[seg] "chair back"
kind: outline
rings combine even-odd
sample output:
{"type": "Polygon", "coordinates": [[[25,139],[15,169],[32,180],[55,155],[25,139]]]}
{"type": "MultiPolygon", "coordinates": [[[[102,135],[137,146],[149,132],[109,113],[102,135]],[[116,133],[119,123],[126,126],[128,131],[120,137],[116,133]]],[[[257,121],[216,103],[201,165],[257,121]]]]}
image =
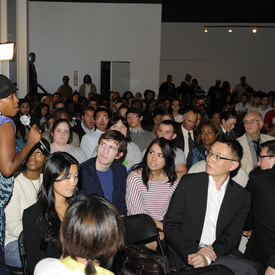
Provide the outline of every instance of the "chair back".
{"type": "Polygon", "coordinates": [[[18,245],[19,249],[20,257],[22,264],[23,273],[24,275],[28,275],[29,273],[27,267],[26,255],[24,246],[23,241],[23,231],[22,231],[19,236],[18,241],[18,245]]]}
{"type": "Polygon", "coordinates": [[[159,237],[159,233],[155,223],[153,219],[148,215],[144,214],[136,214],[138,215],[126,216],[122,218],[124,223],[125,231],[125,240],[126,242],[131,244],[146,243],[151,241],[156,240],[160,249],[162,255],[164,255],[164,253],[162,245],[159,237]]]}

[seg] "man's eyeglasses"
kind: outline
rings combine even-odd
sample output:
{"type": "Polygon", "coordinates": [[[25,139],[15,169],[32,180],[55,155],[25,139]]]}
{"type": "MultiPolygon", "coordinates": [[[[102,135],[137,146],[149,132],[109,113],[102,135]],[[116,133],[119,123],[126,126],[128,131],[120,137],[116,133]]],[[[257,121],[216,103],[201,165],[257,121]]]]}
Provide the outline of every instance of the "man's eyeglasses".
{"type": "Polygon", "coordinates": [[[205,154],[207,156],[212,157],[216,160],[218,161],[223,160],[234,161],[238,161],[234,159],[230,159],[228,158],[222,157],[213,153],[210,151],[206,151],[205,154]]]}
{"type": "Polygon", "coordinates": [[[259,161],[263,159],[264,158],[270,157],[269,158],[274,157],[274,155],[259,155],[258,158],[259,161]]]}
{"type": "Polygon", "coordinates": [[[98,116],[94,118],[97,120],[107,120],[110,118],[107,116],[98,116]]]}
{"type": "Polygon", "coordinates": [[[129,115],[128,114],[127,119],[131,119],[139,117],[139,115],[129,115]]]}
{"type": "Polygon", "coordinates": [[[250,120],[244,120],[243,123],[245,125],[251,124],[255,124],[256,122],[260,122],[260,120],[252,119],[250,120]]]}

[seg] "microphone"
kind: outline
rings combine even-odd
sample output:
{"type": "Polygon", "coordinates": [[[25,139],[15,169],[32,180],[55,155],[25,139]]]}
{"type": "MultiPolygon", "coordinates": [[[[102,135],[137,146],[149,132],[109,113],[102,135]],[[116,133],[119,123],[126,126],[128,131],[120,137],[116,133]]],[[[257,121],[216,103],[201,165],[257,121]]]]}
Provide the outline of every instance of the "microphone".
{"type": "MultiPolygon", "coordinates": [[[[28,116],[24,115],[20,117],[20,120],[22,124],[28,128],[29,131],[32,127],[30,125],[30,118],[28,116]]],[[[46,151],[49,155],[50,153],[44,143],[40,140],[39,142],[42,149],[46,151]]]]}

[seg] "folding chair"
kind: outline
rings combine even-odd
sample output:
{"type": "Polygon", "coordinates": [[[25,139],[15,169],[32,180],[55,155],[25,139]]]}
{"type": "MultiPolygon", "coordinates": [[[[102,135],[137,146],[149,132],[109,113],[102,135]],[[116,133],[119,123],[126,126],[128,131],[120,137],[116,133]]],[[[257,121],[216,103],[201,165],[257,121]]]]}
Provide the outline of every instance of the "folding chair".
{"type": "Polygon", "coordinates": [[[20,257],[22,264],[23,273],[24,275],[28,275],[29,273],[27,267],[26,255],[24,246],[23,241],[23,231],[22,231],[19,236],[18,241],[18,245],[19,249],[20,257]]]}
{"type": "Polygon", "coordinates": [[[165,255],[163,247],[159,237],[159,233],[155,223],[153,219],[148,215],[144,214],[136,214],[138,215],[127,216],[123,217],[123,219],[125,230],[125,240],[127,243],[134,244],[140,244],[140,243],[144,244],[148,242],[155,241],[157,241],[158,246],[162,255],[165,255]]]}

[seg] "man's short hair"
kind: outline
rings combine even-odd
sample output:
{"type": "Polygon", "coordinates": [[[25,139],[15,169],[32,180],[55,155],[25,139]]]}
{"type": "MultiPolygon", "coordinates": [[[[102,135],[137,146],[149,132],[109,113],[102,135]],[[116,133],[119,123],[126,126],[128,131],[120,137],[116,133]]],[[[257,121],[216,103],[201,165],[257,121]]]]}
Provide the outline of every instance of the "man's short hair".
{"type": "Polygon", "coordinates": [[[222,122],[222,118],[223,119],[226,121],[231,118],[233,118],[237,119],[237,115],[235,111],[225,111],[227,112],[223,112],[221,115],[220,119],[222,122]]]}
{"type": "Polygon", "coordinates": [[[178,126],[178,125],[175,121],[169,120],[165,120],[161,122],[160,125],[162,124],[165,125],[171,125],[173,128],[173,134],[176,133],[178,126]]]}
{"type": "Polygon", "coordinates": [[[96,118],[97,113],[100,112],[106,112],[107,113],[109,118],[111,117],[111,113],[109,109],[102,107],[100,107],[96,109],[94,113],[94,118],[96,118]]]}
{"type": "Polygon", "coordinates": [[[123,153],[123,156],[125,156],[127,152],[127,141],[123,134],[118,131],[112,130],[108,130],[103,134],[101,135],[98,141],[98,145],[99,144],[103,141],[101,140],[113,140],[118,146],[118,154],[123,153]]]}
{"type": "Polygon", "coordinates": [[[142,115],[141,111],[138,109],[133,107],[129,107],[131,108],[128,108],[128,110],[126,114],[126,117],[127,119],[127,115],[130,113],[138,114],[139,117],[143,116],[142,115]]]}
{"type": "Polygon", "coordinates": [[[183,109],[183,115],[188,114],[186,113],[193,112],[194,114],[198,114],[198,110],[197,110],[194,108],[190,106],[186,107],[183,109]]]}
{"type": "Polygon", "coordinates": [[[61,115],[59,114],[64,114],[69,115],[68,111],[64,108],[58,108],[60,109],[56,109],[54,113],[54,116],[55,120],[58,114],[61,115]]]}
{"type": "Polygon", "coordinates": [[[216,139],[216,142],[219,142],[227,145],[231,150],[232,159],[233,158],[235,159],[240,163],[241,160],[243,155],[243,149],[240,143],[235,139],[230,136],[223,134],[219,134],[216,139]]]}
{"type": "Polygon", "coordinates": [[[84,116],[86,111],[88,110],[91,111],[95,111],[95,108],[91,106],[88,106],[82,110],[81,115],[82,116],[84,116]]]}
{"type": "Polygon", "coordinates": [[[28,99],[24,98],[20,99],[19,100],[18,105],[19,107],[24,103],[28,103],[31,107],[30,101],[28,99]]]}
{"type": "Polygon", "coordinates": [[[274,155],[275,157],[275,140],[269,140],[271,141],[267,141],[261,144],[261,148],[263,148],[267,147],[267,153],[271,155],[274,155]]]}

